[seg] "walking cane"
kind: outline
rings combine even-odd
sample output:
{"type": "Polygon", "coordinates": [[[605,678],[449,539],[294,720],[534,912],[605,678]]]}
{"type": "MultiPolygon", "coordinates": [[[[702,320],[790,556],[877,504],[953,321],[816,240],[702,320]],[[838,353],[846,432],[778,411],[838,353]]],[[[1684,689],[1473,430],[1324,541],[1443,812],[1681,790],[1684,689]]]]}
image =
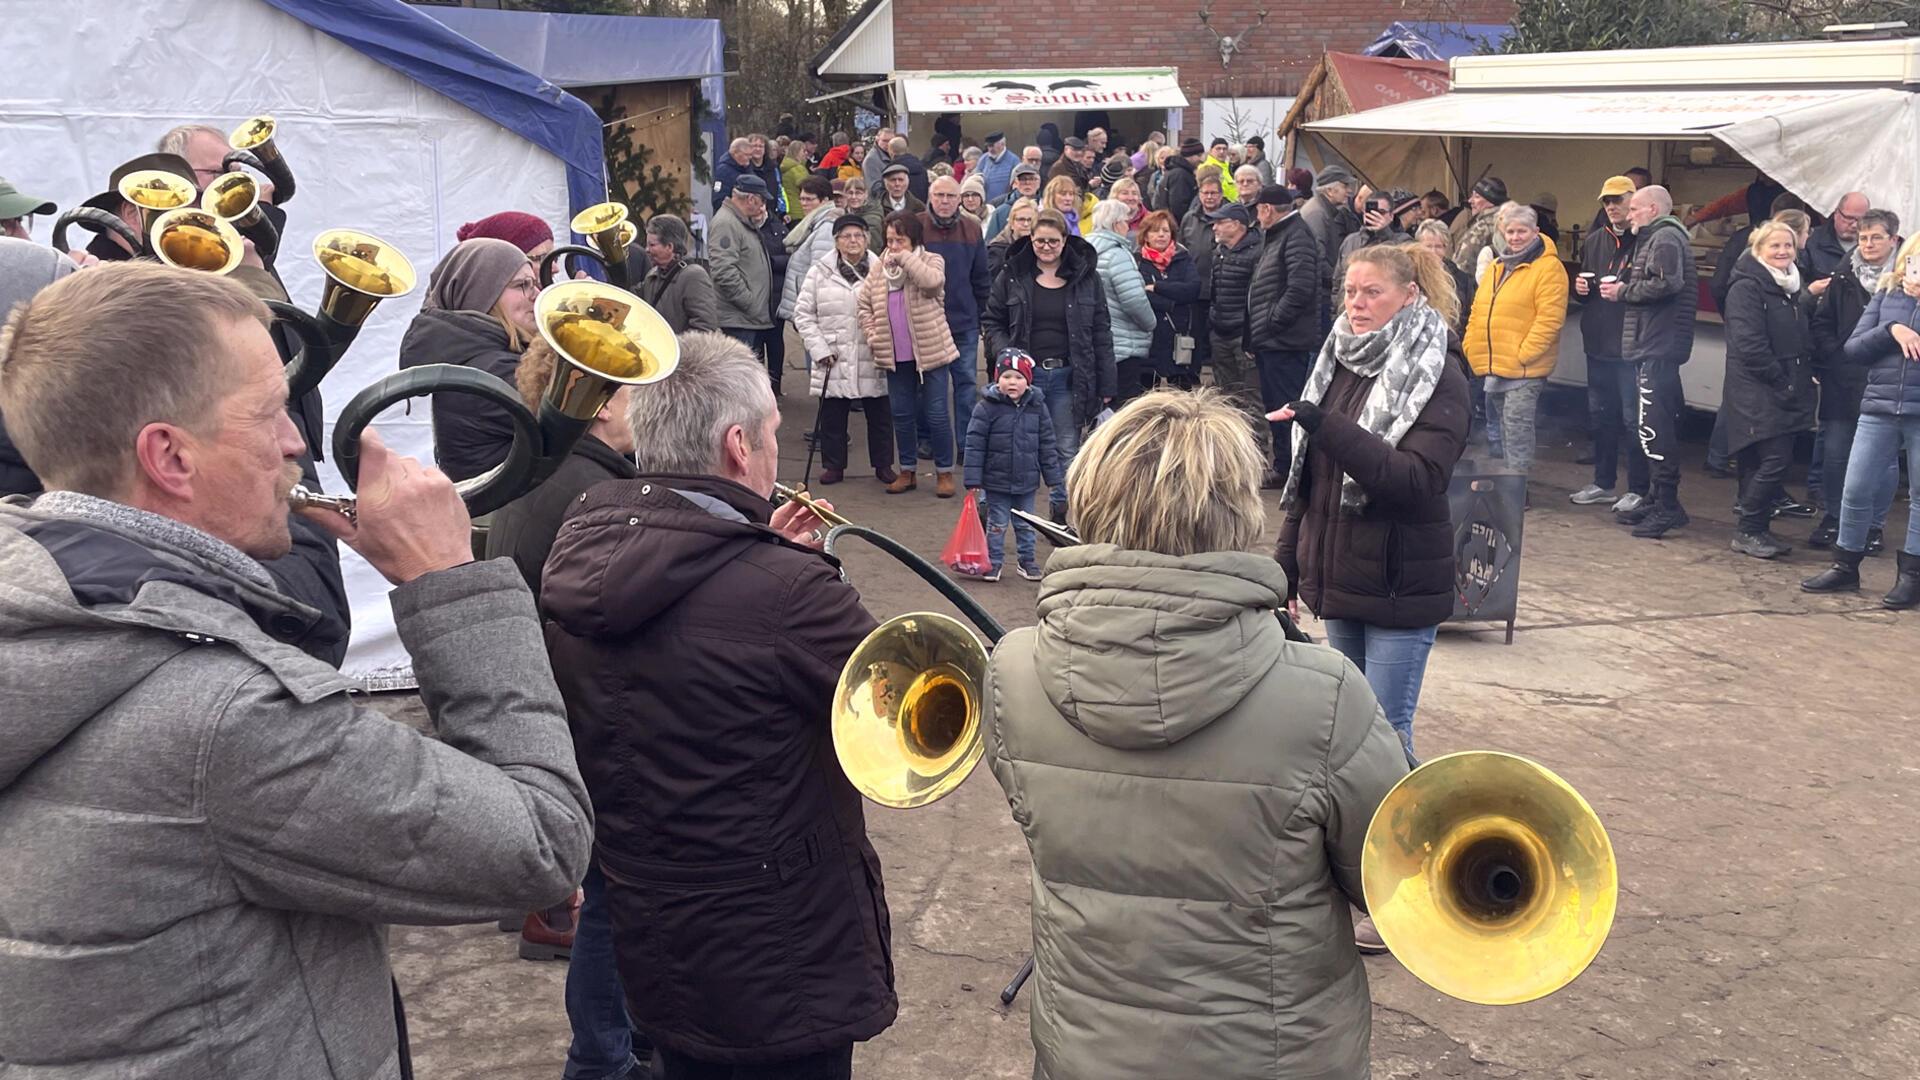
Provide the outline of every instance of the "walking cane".
{"type": "Polygon", "coordinates": [[[816,421],[812,430],[805,439],[808,450],[800,487],[803,491],[809,489],[812,466],[819,444],[824,415],[824,407],[827,399],[823,389],[816,415],[816,421]]]}

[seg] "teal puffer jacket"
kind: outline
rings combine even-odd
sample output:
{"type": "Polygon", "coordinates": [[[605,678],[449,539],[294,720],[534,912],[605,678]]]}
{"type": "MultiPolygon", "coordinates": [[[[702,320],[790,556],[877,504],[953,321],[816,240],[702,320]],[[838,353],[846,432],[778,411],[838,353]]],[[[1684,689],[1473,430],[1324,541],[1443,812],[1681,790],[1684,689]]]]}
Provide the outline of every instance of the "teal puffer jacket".
{"type": "Polygon", "coordinates": [[[1405,757],[1361,673],[1331,647],[1287,642],[1275,614],[1288,592],[1284,574],[1271,559],[1235,552],[1176,557],[1084,544],[1054,552],[1041,585],[1037,626],[1009,632],[993,653],[986,689],[988,758],[1030,846],[1035,970],[1031,1023],[1036,1080],[1090,1080],[1115,1076],[1355,1080],[1369,1073],[1370,1005],[1366,975],[1354,945],[1348,904],[1363,902],[1358,870],[1365,831],[1380,800],[1406,772],[1405,757]]]}
{"type": "Polygon", "coordinates": [[[1156,318],[1129,240],[1109,230],[1094,231],[1088,239],[1097,252],[1097,265],[1109,311],[1115,359],[1120,360],[1149,356],[1156,318]]]}

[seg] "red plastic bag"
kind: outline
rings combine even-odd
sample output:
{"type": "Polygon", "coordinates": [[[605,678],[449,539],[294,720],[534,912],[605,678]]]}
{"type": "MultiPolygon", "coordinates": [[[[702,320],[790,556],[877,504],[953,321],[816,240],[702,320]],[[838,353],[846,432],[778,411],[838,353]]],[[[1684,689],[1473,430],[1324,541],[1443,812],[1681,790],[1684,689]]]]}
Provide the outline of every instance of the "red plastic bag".
{"type": "Polygon", "coordinates": [[[973,491],[969,491],[962,505],[958,521],[942,553],[942,562],[956,573],[969,576],[983,576],[990,570],[990,563],[986,537],[973,491]]]}

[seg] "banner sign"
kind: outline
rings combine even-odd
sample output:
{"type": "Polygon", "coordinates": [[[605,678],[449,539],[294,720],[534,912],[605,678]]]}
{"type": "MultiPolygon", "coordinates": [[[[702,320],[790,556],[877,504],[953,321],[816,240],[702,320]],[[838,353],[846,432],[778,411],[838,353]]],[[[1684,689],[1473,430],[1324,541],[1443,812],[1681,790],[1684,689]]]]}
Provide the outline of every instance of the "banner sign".
{"type": "Polygon", "coordinates": [[[1185,107],[1188,103],[1173,68],[973,72],[930,72],[900,73],[897,77],[909,113],[1117,109],[1160,109],[1185,107]]]}

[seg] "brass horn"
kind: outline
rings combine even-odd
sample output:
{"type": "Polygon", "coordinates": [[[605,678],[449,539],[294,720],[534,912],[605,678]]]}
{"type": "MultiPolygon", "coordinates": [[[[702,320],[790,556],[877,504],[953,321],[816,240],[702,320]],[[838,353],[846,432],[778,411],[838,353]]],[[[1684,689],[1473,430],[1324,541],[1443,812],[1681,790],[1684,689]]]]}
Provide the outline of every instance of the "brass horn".
{"type": "Polygon", "coordinates": [[[425,365],[391,375],[360,391],[341,411],[332,440],[336,463],[350,486],[357,485],[360,434],[384,408],[407,398],[440,392],[469,393],[490,399],[506,412],[516,431],[507,459],[487,472],[455,484],[475,517],[508,504],[552,475],[607,402],[624,385],[648,384],[667,378],[679,364],[679,343],[670,326],[654,309],[630,293],[596,281],[573,281],[545,289],[535,301],[535,316],[543,339],[560,357],[535,414],[507,381],[474,369],[444,364],[425,365]]]}
{"type": "Polygon", "coordinates": [[[259,205],[260,188],[252,176],[243,172],[229,172],[220,175],[210,182],[202,192],[201,205],[232,225],[244,237],[252,240],[262,259],[271,264],[277,252],[280,236],[259,205]]]}
{"type": "Polygon", "coordinates": [[[159,261],[170,266],[225,275],[238,266],[244,255],[242,238],[232,225],[212,212],[194,207],[182,207],[162,213],[154,219],[150,235],[151,246],[159,261]]]}
{"type": "Polygon", "coordinates": [[[570,231],[586,236],[594,246],[567,245],[556,247],[542,257],[537,267],[540,283],[543,288],[553,284],[557,264],[569,255],[585,256],[601,262],[611,283],[622,288],[628,287],[630,280],[627,263],[628,251],[638,235],[638,229],[629,219],[629,211],[623,203],[609,201],[594,205],[576,214],[570,223],[570,231]]]}
{"type": "Polygon", "coordinates": [[[189,206],[196,200],[197,192],[194,186],[172,172],[164,170],[138,170],[123,177],[117,189],[118,196],[138,209],[140,220],[140,232],[143,238],[150,238],[155,219],[167,211],[189,206]]]}
{"type": "Polygon", "coordinates": [[[1605,829],[1588,803],[1557,774],[1528,759],[1492,750],[1449,754],[1424,763],[1395,785],[1376,810],[1366,836],[1360,871],[1368,907],[1383,941],[1413,975],[1445,994],[1483,1005],[1518,1004],[1551,994],[1574,980],[1598,954],[1610,931],[1617,907],[1617,864],[1605,829]]]}
{"type": "Polygon", "coordinates": [[[273,200],[276,205],[283,206],[293,198],[295,191],[294,176],[274,142],[277,126],[272,116],[262,115],[245,120],[229,136],[229,145],[233,151],[223,163],[223,168],[237,160],[249,165],[256,165],[274,185],[273,200]]]}
{"type": "Polygon", "coordinates": [[[286,365],[291,398],[296,400],[318,385],[343,356],[367,318],[380,303],[409,293],[418,280],[410,261],[392,245],[371,234],[349,229],[330,229],[316,236],[312,253],[326,276],[318,315],[310,314],[285,302],[266,301],[273,313],[288,323],[301,343],[286,365]]]}

